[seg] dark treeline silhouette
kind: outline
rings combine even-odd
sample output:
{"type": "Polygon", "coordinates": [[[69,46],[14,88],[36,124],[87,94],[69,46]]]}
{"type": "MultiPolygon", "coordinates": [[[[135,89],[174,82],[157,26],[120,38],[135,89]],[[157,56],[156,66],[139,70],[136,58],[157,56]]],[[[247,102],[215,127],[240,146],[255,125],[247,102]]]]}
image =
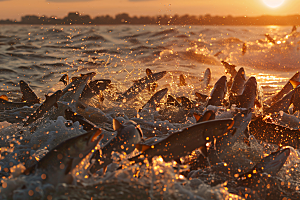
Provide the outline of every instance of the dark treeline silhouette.
{"type": "Polygon", "coordinates": [[[212,16],[208,14],[204,15],[196,16],[185,15],[181,16],[177,15],[172,16],[168,15],[158,16],[152,17],[150,16],[130,17],[127,13],[117,14],[114,18],[108,15],[102,16],[98,16],[93,19],[88,15],[82,15],[77,12],[70,12],[67,16],[61,19],[55,17],[51,17],[30,15],[22,16],[21,21],[11,20],[0,20],[0,24],[53,24],[57,25],[82,24],[145,24],[178,25],[242,25],[300,25],[300,15],[278,16],[269,16],[269,15],[254,17],[234,17],[230,15],[226,16],[212,16]]]}

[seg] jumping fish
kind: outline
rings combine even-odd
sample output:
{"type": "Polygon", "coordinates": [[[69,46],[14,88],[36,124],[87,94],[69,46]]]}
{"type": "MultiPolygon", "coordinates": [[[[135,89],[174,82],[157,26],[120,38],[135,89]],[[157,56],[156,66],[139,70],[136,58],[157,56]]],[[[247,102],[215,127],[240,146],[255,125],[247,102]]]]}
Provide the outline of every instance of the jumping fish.
{"type": "Polygon", "coordinates": [[[215,84],[213,89],[211,93],[207,103],[206,106],[211,105],[217,106],[221,106],[224,98],[227,91],[227,80],[226,76],[222,76],[215,84]]]}
{"type": "Polygon", "coordinates": [[[233,80],[233,83],[232,83],[230,91],[231,95],[241,95],[244,89],[244,85],[246,82],[246,77],[245,72],[243,67],[241,67],[238,71],[236,75],[233,80]]]}
{"type": "Polygon", "coordinates": [[[19,82],[20,86],[20,91],[21,91],[23,95],[22,97],[22,101],[25,102],[34,104],[36,103],[40,103],[40,100],[30,87],[25,81],[22,80],[19,82]]]}
{"type": "Polygon", "coordinates": [[[177,107],[181,107],[181,105],[177,100],[177,99],[170,95],[168,95],[167,98],[167,102],[166,103],[167,105],[171,105],[177,107]]]}
{"type": "Polygon", "coordinates": [[[294,75],[286,84],[276,95],[264,101],[265,104],[270,105],[282,98],[283,96],[289,92],[294,89],[293,84],[290,82],[293,81],[299,82],[300,80],[300,73],[298,72],[294,74],[294,75]]]}
{"type": "Polygon", "coordinates": [[[269,116],[263,117],[264,116],[260,116],[254,119],[253,119],[249,125],[249,132],[253,135],[254,135],[256,139],[270,143],[276,144],[280,146],[291,146],[298,149],[300,147],[299,142],[300,134],[300,130],[296,129],[297,130],[293,130],[287,126],[283,126],[279,124],[275,124],[272,120],[270,120],[269,116]]]}
{"type": "Polygon", "coordinates": [[[257,85],[256,78],[254,77],[250,77],[245,84],[244,87],[242,94],[238,96],[233,97],[231,102],[237,105],[237,107],[242,108],[247,108],[245,109],[254,108],[254,107],[255,104],[257,95],[257,85]],[[234,99],[235,97],[235,100],[233,100],[234,99]]]}
{"type": "Polygon", "coordinates": [[[116,99],[116,101],[129,101],[133,99],[150,84],[157,81],[163,77],[167,72],[165,71],[161,71],[163,72],[154,73],[147,76],[135,82],[129,89],[116,99]]]}
{"type": "Polygon", "coordinates": [[[207,88],[211,80],[211,72],[210,68],[207,68],[204,73],[203,78],[204,79],[200,80],[202,82],[202,86],[203,88],[207,88]]]}
{"type": "Polygon", "coordinates": [[[59,90],[55,92],[55,93],[48,97],[46,99],[37,109],[37,110],[34,111],[25,122],[23,126],[27,126],[43,116],[49,110],[56,104],[59,99],[63,94],[63,91],[61,90],[59,90]]]}
{"type": "Polygon", "coordinates": [[[81,98],[91,98],[96,95],[100,95],[102,93],[100,92],[104,90],[110,85],[111,81],[112,80],[106,79],[100,79],[98,80],[90,81],[85,87],[81,95],[81,98]]]}
{"type": "Polygon", "coordinates": [[[268,42],[270,42],[274,44],[276,44],[275,40],[267,33],[266,35],[265,33],[266,39],[267,37],[268,42]]]}
{"type": "Polygon", "coordinates": [[[236,66],[224,61],[221,61],[221,62],[225,68],[225,72],[226,74],[230,74],[233,79],[237,73],[236,69],[235,68],[236,66]]]}
{"type": "Polygon", "coordinates": [[[151,146],[143,145],[136,145],[138,150],[143,152],[139,155],[128,160],[136,162],[134,163],[142,162],[143,158],[147,158],[150,162],[154,156],[162,156],[163,160],[167,162],[174,160],[179,160],[180,158],[189,154],[194,150],[198,148],[205,150],[206,148],[206,143],[212,141],[214,137],[218,137],[223,135],[227,133],[232,127],[234,123],[233,119],[223,119],[219,120],[212,120],[199,123],[196,124],[183,129],[181,131],[173,133],[166,138],[155,144],[151,146]]]}
{"type": "Polygon", "coordinates": [[[25,170],[24,174],[28,175],[35,172],[42,173],[42,177],[46,183],[49,183],[55,186],[59,183],[65,183],[72,184],[73,178],[71,172],[80,162],[84,158],[92,151],[103,137],[103,134],[101,134],[101,129],[94,129],[87,133],[70,138],[60,144],[53,149],[44,156],[39,162],[25,170]]]}
{"type": "Polygon", "coordinates": [[[95,163],[91,166],[90,170],[93,174],[94,173],[103,167],[105,172],[107,165],[109,165],[113,161],[111,157],[113,151],[116,152],[129,154],[130,153],[135,149],[135,145],[139,143],[143,137],[143,132],[135,122],[130,120],[125,122],[122,125],[118,120],[114,119],[113,120],[113,128],[116,132],[117,130],[117,135],[110,141],[101,149],[101,155],[99,151],[95,151],[91,159],[95,159],[95,163]]]}
{"type": "Polygon", "coordinates": [[[281,111],[286,112],[288,111],[289,107],[291,104],[293,100],[292,99],[294,95],[295,91],[296,90],[293,90],[291,91],[279,100],[271,105],[268,109],[267,107],[264,111],[264,114],[267,114],[281,111]]]}
{"type": "Polygon", "coordinates": [[[142,108],[147,108],[151,109],[155,111],[162,98],[165,96],[168,91],[168,88],[163,88],[165,89],[160,90],[153,95],[150,99],[140,110],[144,109],[142,108]]]}
{"type": "Polygon", "coordinates": [[[179,86],[186,86],[187,84],[183,75],[181,73],[179,79],[180,81],[179,86]]]}

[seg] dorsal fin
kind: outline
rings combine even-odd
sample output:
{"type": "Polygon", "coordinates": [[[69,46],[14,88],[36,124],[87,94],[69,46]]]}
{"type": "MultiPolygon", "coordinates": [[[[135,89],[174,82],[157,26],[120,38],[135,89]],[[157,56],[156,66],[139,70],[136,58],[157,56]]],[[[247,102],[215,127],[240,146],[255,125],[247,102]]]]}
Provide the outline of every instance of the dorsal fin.
{"type": "Polygon", "coordinates": [[[185,79],[183,75],[181,73],[180,75],[180,86],[184,86],[187,85],[185,81],[185,79]]]}
{"type": "Polygon", "coordinates": [[[64,74],[59,81],[63,82],[65,86],[68,85],[69,79],[68,74],[64,74]]]}
{"type": "Polygon", "coordinates": [[[196,92],[195,91],[195,95],[198,99],[198,101],[202,102],[206,102],[206,100],[208,97],[209,96],[196,92]]]}
{"type": "Polygon", "coordinates": [[[116,131],[120,129],[122,125],[118,120],[114,119],[113,120],[113,127],[114,131],[116,131]]]}
{"type": "Polygon", "coordinates": [[[290,80],[290,82],[292,85],[294,89],[298,86],[300,85],[300,82],[292,80],[290,80]]]}
{"type": "Polygon", "coordinates": [[[151,148],[151,146],[142,144],[136,144],[135,146],[139,151],[143,152],[150,148],[151,148]]]}
{"type": "Polygon", "coordinates": [[[151,70],[148,68],[147,67],[146,72],[147,76],[152,75],[153,74],[151,70]]]}
{"type": "Polygon", "coordinates": [[[194,118],[195,116],[196,122],[200,122],[199,121],[202,116],[196,113],[193,113],[194,118]]]}
{"type": "Polygon", "coordinates": [[[1,94],[0,99],[7,101],[8,101],[8,97],[6,95],[2,95],[1,94]]]}

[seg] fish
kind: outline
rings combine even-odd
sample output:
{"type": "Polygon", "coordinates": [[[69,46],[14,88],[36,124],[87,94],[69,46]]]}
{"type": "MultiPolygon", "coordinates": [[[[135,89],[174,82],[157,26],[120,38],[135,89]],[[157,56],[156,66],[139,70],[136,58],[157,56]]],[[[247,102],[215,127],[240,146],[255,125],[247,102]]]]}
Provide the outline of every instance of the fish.
{"type": "Polygon", "coordinates": [[[292,83],[294,81],[299,82],[300,80],[300,73],[298,72],[293,75],[293,76],[285,85],[279,92],[272,97],[269,98],[264,101],[264,104],[269,105],[273,104],[273,103],[278,101],[280,99],[286,94],[290,92],[290,91],[294,89],[294,87],[292,83]]]}
{"type": "Polygon", "coordinates": [[[278,112],[280,111],[287,112],[289,108],[293,101],[294,93],[295,95],[295,90],[293,90],[291,91],[279,100],[271,105],[271,106],[264,109],[264,114],[266,114],[278,112]]]}
{"type": "Polygon", "coordinates": [[[95,161],[91,167],[90,170],[91,173],[94,173],[102,168],[106,171],[107,165],[108,165],[113,162],[113,160],[111,156],[113,151],[115,152],[128,154],[132,152],[135,148],[136,144],[140,143],[143,137],[143,133],[139,126],[135,122],[130,120],[126,121],[122,124],[116,119],[113,119],[113,128],[116,132],[117,130],[117,135],[110,141],[104,146],[102,147],[101,151],[102,153],[98,152],[100,151],[95,151],[91,159],[95,159],[95,161]]]}
{"type": "Polygon", "coordinates": [[[254,106],[257,101],[257,82],[255,77],[250,77],[245,84],[241,95],[231,97],[231,102],[232,104],[236,104],[238,108],[244,108],[248,109],[250,108],[254,108],[254,106]]]}
{"type": "Polygon", "coordinates": [[[249,125],[249,131],[256,139],[281,146],[291,146],[298,149],[300,147],[299,142],[300,134],[300,130],[292,130],[291,128],[277,124],[276,124],[270,120],[268,116],[264,117],[263,116],[259,116],[252,120],[250,124],[249,125]]]}
{"type": "Polygon", "coordinates": [[[192,107],[193,109],[193,103],[189,98],[182,96],[180,97],[176,97],[176,100],[181,103],[181,107],[182,107],[187,110],[191,109],[192,107]]]}
{"type": "Polygon", "coordinates": [[[233,80],[233,82],[230,89],[230,94],[233,95],[241,95],[244,89],[244,85],[246,82],[246,77],[245,72],[243,67],[241,67],[238,71],[236,75],[233,80]]]}
{"type": "Polygon", "coordinates": [[[297,86],[294,91],[294,94],[292,99],[291,102],[293,104],[293,108],[292,112],[295,113],[296,111],[300,111],[300,87],[297,86]]]}
{"type": "Polygon", "coordinates": [[[68,74],[64,74],[60,79],[60,80],[58,81],[63,82],[64,85],[67,86],[69,82],[69,79],[68,74]]]}
{"type": "Polygon", "coordinates": [[[137,81],[126,91],[120,96],[115,100],[119,102],[129,101],[133,99],[150,84],[159,80],[164,77],[164,76],[167,72],[165,71],[161,71],[163,72],[154,73],[147,76],[137,81]]]}
{"type": "Polygon", "coordinates": [[[206,106],[211,105],[217,106],[221,106],[224,99],[225,95],[227,91],[227,80],[226,76],[222,76],[215,84],[213,89],[207,102],[206,106]]]}
{"type": "Polygon", "coordinates": [[[154,156],[160,156],[167,162],[174,160],[179,160],[180,158],[189,154],[194,150],[200,147],[202,151],[206,149],[206,143],[212,141],[214,137],[218,137],[222,136],[228,132],[232,127],[234,123],[234,119],[222,119],[220,120],[212,120],[198,123],[173,133],[166,138],[151,146],[145,145],[136,145],[137,149],[141,151],[141,154],[130,159],[129,160],[136,163],[143,162],[143,159],[146,158],[151,162],[154,156]]]}
{"type": "Polygon", "coordinates": [[[179,78],[180,82],[178,85],[181,86],[186,86],[187,84],[183,75],[181,73],[179,78]]]}
{"type": "Polygon", "coordinates": [[[211,80],[211,72],[210,68],[207,68],[204,73],[203,78],[204,79],[199,80],[202,82],[201,86],[202,84],[202,88],[206,88],[208,87],[211,80]]]}
{"type": "Polygon", "coordinates": [[[25,122],[24,121],[23,127],[25,127],[29,125],[35,121],[40,118],[54,106],[63,94],[63,91],[61,90],[59,90],[55,92],[55,93],[48,97],[46,99],[29,117],[25,122]]]}
{"type": "Polygon", "coordinates": [[[89,131],[90,131],[95,128],[96,128],[96,125],[91,122],[83,117],[83,116],[77,113],[76,113],[69,109],[66,109],[65,112],[65,119],[70,120],[72,120],[74,122],[78,121],[82,126],[84,130],[89,131]]]}
{"type": "Polygon", "coordinates": [[[202,94],[198,92],[195,92],[195,96],[198,98],[196,99],[199,103],[200,102],[204,103],[207,102],[207,98],[210,96],[203,94],[202,94]]]}
{"type": "Polygon", "coordinates": [[[40,100],[30,87],[25,81],[21,80],[20,81],[19,83],[20,87],[20,91],[21,91],[23,95],[22,98],[22,102],[33,103],[31,104],[40,103],[40,100]]]}
{"type": "Polygon", "coordinates": [[[66,140],[51,150],[35,164],[27,168],[24,172],[25,175],[36,173],[41,173],[45,183],[49,183],[55,186],[60,183],[65,183],[70,184],[73,182],[73,178],[71,172],[80,162],[83,159],[92,151],[103,137],[103,134],[101,134],[101,129],[94,129],[88,132],[71,138],[66,140]]]}
{"type": "Polygon", "coordinates": [[[81,98],[91,98],[96,95],[101,95],[101,91],[102,91],[108,88],[108,87],[111,83],[111,80],[107,79],[100,79],[92,81],[91,81],[87,84],[82,92],[80,99],[81,98]]]}
{"type": "Polygon", "coordinates": [[[267,33],[265,35],[269,43],[270,42],[274,44],[276,44],[275,40],[267,33]]]}
{"type": "Polygon", "coordinates": [[[3,97],[1,98],[0,99],[0,110],[10,110],[18,108],[23,108],[21,107],[27,106],[29,107],[33,105],[32,103],[22,102],[12,102],[4,99],[8,99],[4,97],[3,97]]]}
{"type": "Polygon", "coordinates": [[[247,49],[247,44],[245,43],[243,43],[242,51],[242,55],[244,55],[246,53],[247,49]]]}
{"type": "Polygon", "coordinates": [[[281,195],[279,194],[274,195],[274,191],[271,187],[276,187],[276,183],[273,178],[280,170],[283,166],[290,154],[290,148],[283,148],[283,149],[276,151],[265,157],[259,162],[249,171],[245,173],[238,176],[235,184],[239,187],[246,187],[251,189],[246,191],[255,191],[252,193],[256,195],[255,199],[272,199],[277,198],[281,195]]]}
{"type": "Polygon", "coordinates": [[[168,92],[168,88],[164,88],[164,89],[157,91],[150,99],[140,110],[140,111],[144,108],[148,108],[153,110],[156,111],[156,109],[159,104],[161,100],[166,94],[168,92]]]}
{"type": "Polygon", "coordinates": [[[227,62],[223,61],[221,61],[221,62],[225,68],[225,72],[226,74],[230,74],[233,79],[237,73],[236,68],[235,70],[236,66],[227,62]]]}

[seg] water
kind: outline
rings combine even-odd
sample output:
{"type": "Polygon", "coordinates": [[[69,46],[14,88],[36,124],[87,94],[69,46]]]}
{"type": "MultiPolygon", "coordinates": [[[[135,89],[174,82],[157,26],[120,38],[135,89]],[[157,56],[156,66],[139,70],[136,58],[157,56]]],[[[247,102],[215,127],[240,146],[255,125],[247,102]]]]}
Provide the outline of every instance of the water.
{"type": "MultiPolygon", "coordinates": [[[[277,92],[299,68],[300,57],[299,53],[300,33],[290,34],[292,27],[270,26],[221,26],[179,26],[135,25],[101,26],[40,26],[18,25],[3,25],[0,30],[0,95],[7,95],[11,101],[19,101],[21,97],[19,86],[19,81],[24,80],[29,83],[32,88],[41,99],[45,99],[44,95],[52,93],[65,87],[59,80],[64,73],[70,77],[89,72],[97,72],[95,79],[111,79],[113,88],[105,93],[105,100],[100,108],[112,116],[123,111],[128,118],[136,117],[136,111],[148,101],[151,96],[148,92],[144,92],[135,101],[127,102],[122,108],[110,101],[131,86],[134,80],[138,80],[146,75],[145,68],[150,68],[153,72],[168,71],[167,75],[162,79],[158,81],[158,89],[169,88],[169,94],[176,96],[186,96],[193,100],[196,90],[209,94],[209,91],[202,91],[200,81],[206,68],[210,68],[212,72],[211,86],[225,73],[220,61],[224,60],[240,67],[245,67],[246,77],[255,76],[264,93],[265,98],[277,92]],[[188,86],[178,87],[180,73],[184,75],[188,86]],[[265,37],[266,32],[276,40],[275,45],[267,41],[265,37]],[[244,42],[247,46],[246,54],[242,55],[242,49],[244,42]]],[[[54,198],[62,196],[82,195],[81,198],[93,199],[117,198],[137,198],[144,199],[148,196],[154,199],[211,199],[236,199],[241,197],[229,190],[223,185],[209,186],[213,177],[218,180],[218,175],[206,173],[199,178],[187,179],[174,172],[170,164],[157,159],[153,164],[143,170],[140,179],[134,178],[137,170],[133,167],[122,171],[112,172],[109,176],[97,178],[78,178],[88,185],[86,189],[81,186],[61,185],[50,192],[36,180],[26,181],[43,192],[35,192],[33,196],[28,193],[30,187],[19,189],[14,193],[13,198],[26,196],[46,199],[49,195],[54,198]],[[84,190],[88,191],[84,195],[80,191],[84,190]]],[[[60,118],[55,121],[51,120],[31,134],[29,129],[24,129],[25,135],[21,136],[29,139],[29,144],[21,148],[14,143],[15,149],[8,148],[12,151],[24,152],[29,151],[28,156],[43,155],[43,147],[50,145],[49,148],[70,137],[84,132],[75,122],[71,128],[64,126],[65,119],[60,118]],[[33,144],[40,144],[40,147],[30,148],[33,144]]],[[[32,108],[26,107],[14,110],[1,112],[0,116],[3,136],[8,135],[12,138],[19,137],[17,133],[22,129],[19,123],[30,113],[36,109],[37,105],[32,108]]],[[[287,163],[276,178],[284,183],[292,183],[288,189],[281,185],[281,189],[285,191],[286,197],[297,196],[298,178],[298,168],[288,171],[292,165],[298,162],[297,150],[287,163]]],[[[238,146],[243,149],[243,155],[251,155],[254,163],[261,158],[256,155],[264,155],[266,148],[261,144],[250,149],[244,146],[238,146]]],[[[15,160],[11,165],[7,165],[12,157],[2,155],[0,163],[3,175],[8,175],[2,170],[16,165],[20,162],[15,160]]],[[[193,120],[182,123],[168,123],[174,130],[192,124],[193,120]]],[[[94,122],[108,132],[112,132],[110,123],[94,122]]],[[[91,104],[99,108],[98,99],[93,98],[91,104]]],[[[21,183],[24,179],[15,179],[21,183]]]]}

